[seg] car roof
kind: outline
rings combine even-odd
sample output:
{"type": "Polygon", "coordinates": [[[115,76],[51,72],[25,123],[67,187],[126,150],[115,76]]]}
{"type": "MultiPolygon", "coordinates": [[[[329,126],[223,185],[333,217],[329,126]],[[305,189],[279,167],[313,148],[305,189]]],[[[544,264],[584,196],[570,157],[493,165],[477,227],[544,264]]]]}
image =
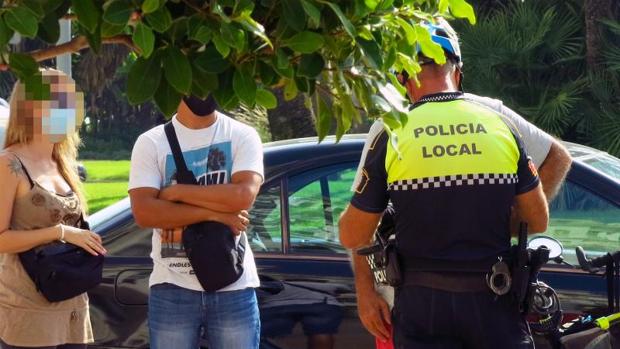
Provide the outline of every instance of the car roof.
{"type": "MultiPolygon", "coordinates": [[[[328,136],[320,144],[317,137],[310,137],[270,142],[263,145],[264,151],[265,175],[266,179],[278,177],[278,172],[288,172],[297,167],[302,172],[308,166],[321,162],[335,162],[358,161],[367,134],[353,134],[343,136],[337,144],[335,136],[328,136]],[[313,153],[309,156],[310,149],[313,153]]],[[[605,154],[607,153],[585,146],[568,142],[563,142],[577,162],[582,166],[603,175],[603,173],[582,161],[586,154],[605,154]]],[[[114,216],[129,209],[129,199],[125,198],[90,217],[95,219],[90,223],[96,225],[104,222],[98,218],[114,216]]]]}

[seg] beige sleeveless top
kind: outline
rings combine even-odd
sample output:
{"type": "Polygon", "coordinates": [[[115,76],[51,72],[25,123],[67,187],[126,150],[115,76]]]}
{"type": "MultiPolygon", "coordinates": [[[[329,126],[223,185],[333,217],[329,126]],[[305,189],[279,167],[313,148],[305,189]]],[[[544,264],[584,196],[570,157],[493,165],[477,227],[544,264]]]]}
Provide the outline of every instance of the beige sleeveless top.
{"type": "MultiPolygon", "coordinates": [[[[0,339],[11,346],[55,346],[70,343],[79,344],[93,342],[93,337],[88,308],[88,298],[86,293],[65,301],[50,303],[37,291],[35,285],[23,268],[17,254],[0,254],[0,339]]],[[[60,223],[75,226],[79,220],[81,209],[77,196],[73,193],[67,196],[63,196],[49,192],[31,179],[27,170],[21,165],[33,187],[27,195],[18,198],[14,201],[10,230],[30,230],[50,227],[60,223]]]]}

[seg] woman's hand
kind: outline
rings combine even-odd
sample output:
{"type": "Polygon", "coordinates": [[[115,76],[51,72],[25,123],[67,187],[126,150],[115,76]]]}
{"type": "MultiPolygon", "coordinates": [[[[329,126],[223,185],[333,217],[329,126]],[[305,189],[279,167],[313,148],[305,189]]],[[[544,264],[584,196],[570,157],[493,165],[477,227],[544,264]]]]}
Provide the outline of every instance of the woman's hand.
{"type": "Polygon", "coordinates": [[[236,213],[220,213],[218,216],[218,222],[228,225],[231,229],[234,235],[237,236],[242,232],[246,231],[249,223],[249,215],[246,210],[242,210],[236,213]]]}
{"type": "Polygon", "coordinates": [[[108,252],[103,246],[101,237],[97,234],[91,231],[87,230],[80,229],[72,226],[63,225],[59,228],[64,229],[64,241],[72,244],[82,248],[91,254],[96,256],[99,255],[104,255],[108,252]]]}

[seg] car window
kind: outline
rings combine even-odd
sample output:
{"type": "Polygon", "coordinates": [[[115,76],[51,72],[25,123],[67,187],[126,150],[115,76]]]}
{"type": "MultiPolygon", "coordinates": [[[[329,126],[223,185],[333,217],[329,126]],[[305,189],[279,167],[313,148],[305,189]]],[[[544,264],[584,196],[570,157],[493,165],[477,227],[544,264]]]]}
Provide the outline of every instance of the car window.
{"type": "Polygon", "coordinates": [[[345,249],[339,243],[337,220],[351,198],[350,188],[356,171],[357,163],[348,163],[312,170],[289,178],[289,187],[288,198],[289,212],[290,250],[294,253],[314,253],[323,254],[346,253],[345,249]]]}
{"type": "Polygon", "coordinates": [[[564,257],[568,263],[577,264],[575,253],[575,246],[582,246],[590,256],[601,255],[609,251],[620,250],[620,208],[601,197],[570,181],[566,181],[563,185],[557,196],[550,206],[550,221],[547,234],[561,241],[564,247],[564,257]]]}
{"type": "Polygon", "coordinates": [[[594,167],[598,170],[620,181],[620,159],[607,154],[600,154],[595,157],[592,157],[582,160],[586,163],[594,167]]]}
{"type": "Polygon", "coordinates": [[[282,252],[281,208],[281,186],[278,184],[267,187],[263,187],[256,199],[250,213],[250,224],[248,228],[247,235],[253,252],[282,252]]]}

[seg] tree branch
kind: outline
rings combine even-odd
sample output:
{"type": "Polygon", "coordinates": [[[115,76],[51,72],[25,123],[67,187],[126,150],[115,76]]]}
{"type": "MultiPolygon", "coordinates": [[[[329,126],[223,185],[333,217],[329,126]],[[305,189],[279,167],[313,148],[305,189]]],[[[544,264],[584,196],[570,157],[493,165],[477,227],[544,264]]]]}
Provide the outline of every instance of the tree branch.
{"type": "MultiPolygon", "coordinates": [[[[31,52],[29,54],[38,62],[53,58],[63,54],[77,52],[90,46],[85,36],[77,36],[70,41],[62,44],[31,52]]],[[[119,35],[102,39],[102,44],[122,44],[135,51],[138,51],[129,35],[119,35]]]]}

